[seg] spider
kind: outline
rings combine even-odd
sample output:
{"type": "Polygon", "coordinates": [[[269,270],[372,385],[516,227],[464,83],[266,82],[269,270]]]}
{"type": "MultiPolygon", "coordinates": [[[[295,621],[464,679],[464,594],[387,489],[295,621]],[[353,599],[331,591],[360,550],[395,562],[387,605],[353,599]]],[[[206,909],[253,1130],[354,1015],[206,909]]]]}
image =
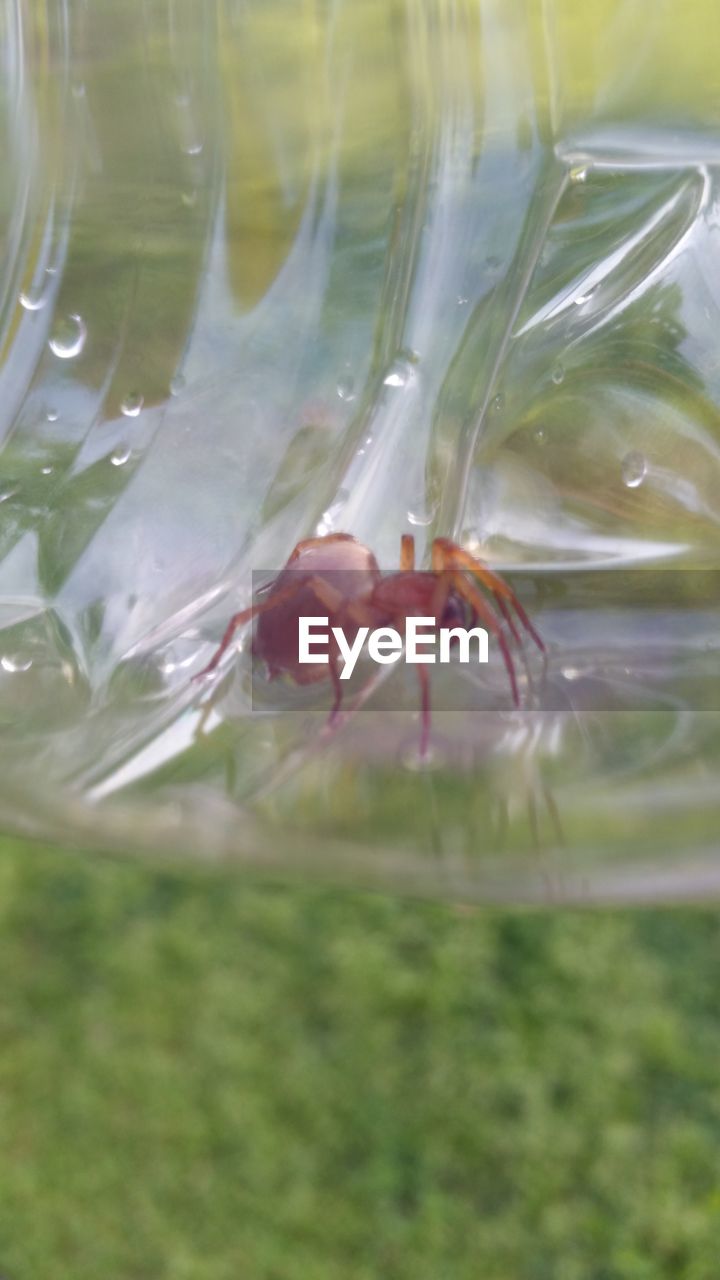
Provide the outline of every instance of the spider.
{"type": "MultiPolygon", "coordinates": [[[[298,542],[281,573],[262,590],[263,598],[231,617],[220,644],[208,665],[194,677],[196,681],[214,672],[238,628],[258,617],[253,652],[264,661],[270,680],[284,673],[301,686],[331,677],[335,696],[328,720],[329,727],[338,722],[344,690],[340,678],[337,649],[330,646],[327,663],[300,663],[298,652],[298,618],[317,615],[319,605],[331,626],[340,626],[351,645],[361,627],[393,626],[402,632],[409,616],[433,617],[441,628],[481,624],[496,638],[506,668],[514,706],[520,706],[516,669],[505,629],[518,647],[522,644],[516,618],[543,655],[546,647],[513,591],[496,573],[447,537],[433,539],[430,570],[416,570],[413,535],[402,535],[399,570],[383,577],[373,552],[350,534],[337,532],[298,542]],[[491,601],[479,591],[478,582],[488,591],[491,601]]],[[[428,753],[430,725],[429,676],[425,664],[417,665],[421,691],[421,758],[428,753]]]]}

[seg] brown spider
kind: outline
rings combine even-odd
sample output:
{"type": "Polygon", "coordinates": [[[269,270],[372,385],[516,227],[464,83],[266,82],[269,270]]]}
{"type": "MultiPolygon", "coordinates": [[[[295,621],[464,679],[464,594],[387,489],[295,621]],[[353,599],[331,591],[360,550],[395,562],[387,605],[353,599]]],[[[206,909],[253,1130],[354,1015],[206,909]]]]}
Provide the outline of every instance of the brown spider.
{"type": "MultiPolygon", "coordinates": [[[[265,588],[262,599],[232,616],[220,644],[208,665],[193,679],[200,679],[216,669],[236,630],[257,616],[258,623],[252,651],[264,660],[270,679],[284,673],[301,686],[331,677],[335,696],[328,723],[335,723],[340,712],[343,690],[340,678],[337,647],[330,645],[327,662],[300,663],[298,649],[299,618],[317,615],[319,605],[332,627],[341,627],[350,645],[361,627],[395,626],[402,633],[409,617],[432,617],[441,628],[480,623],[496,637],[507,671],[514,706],[520,705],[515,666],[504,627],[518,646],[522,644],[512,611],[543,655],[546,647],[511,588],[494,572],[447,537],[433,540],[430,571],[416,570],[413,535],[402,535],[399,571],[383,577],[373,552],[348,533],[334,533],[298,542],[282,572],[265,588]],[[492,602],[481,593],[476,582],[482,583],[492,598],[492,602]]],[[[428,752],[430,723],[429,676],[425,664],[416,666],[421,687],[421,757],[428,752]]]]}

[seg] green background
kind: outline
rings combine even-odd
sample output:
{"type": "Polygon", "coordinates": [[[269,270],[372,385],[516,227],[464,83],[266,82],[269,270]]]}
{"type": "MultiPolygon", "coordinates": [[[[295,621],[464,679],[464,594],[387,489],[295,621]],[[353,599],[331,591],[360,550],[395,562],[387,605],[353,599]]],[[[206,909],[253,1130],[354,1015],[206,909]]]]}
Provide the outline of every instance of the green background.
{"type": "Polygon", "coordinates": [[[401,1280],[656,1280],[715,1280],[720,1232],[718,1017],[720,922],[716,911],[524,914],[319,890],[251,887],[233,878],[186,879],[162,871],[5,842],[0,860],[0,1273],[12,1280],[151,1280],[401,1280]]]}

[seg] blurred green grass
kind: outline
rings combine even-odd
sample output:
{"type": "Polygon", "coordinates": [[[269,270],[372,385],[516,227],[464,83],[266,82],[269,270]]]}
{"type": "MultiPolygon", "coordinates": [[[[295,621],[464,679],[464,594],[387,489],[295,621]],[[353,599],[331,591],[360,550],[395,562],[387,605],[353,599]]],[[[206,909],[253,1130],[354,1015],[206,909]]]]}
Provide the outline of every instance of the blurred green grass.
{"type": "Polygon", "coordinates": [[[0,860],[0,1273],[9,1280],[170,1277],[174,1280],[438,1280],[665,1280],[714,1279],[720,1238],[720,1030],[717,995],[720,974],[720,918],[716,911],[532,914],[482,911],[325,890],[251,887],[228,877],[199,879],[4,840],[0,860]]]}

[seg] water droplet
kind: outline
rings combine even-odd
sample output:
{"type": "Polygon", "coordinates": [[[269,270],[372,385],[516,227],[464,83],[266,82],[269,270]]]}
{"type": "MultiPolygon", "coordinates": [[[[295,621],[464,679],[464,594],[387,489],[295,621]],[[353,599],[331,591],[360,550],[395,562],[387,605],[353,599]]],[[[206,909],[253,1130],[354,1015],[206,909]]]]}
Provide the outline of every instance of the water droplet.
{"type": "Polygon", "coordinates": [[[52,408],[47,411],[46,417],[48,422],[53,423],[57,421],[59,417],[59,413],[57,409],[52,408]]]}
{"type": "Polygon", "coordinates": [[[18,300],[23,309],[29,312],[35,312],[41,310],[46,304],[47,299],[40,288],[30,287],[28,290],[20,292],[18,300]]]}
{"type": "Polygon", "coordinates": [[[121,445],[115,450],[113,452],[110,457],[111,464],[116,467],[124,465],[130,457],[131,453],[130,447],[126,445],[121,445]]]}
{"type": "Polygon", "coordinates": [[[193,665],[197,657],[198,651],[198,640],[195,635],[182,637],[176,645],[169,646],[165,651],[160,661],[159,668],[162,673],[168,675],[172,674],[176,671],[185,669],[193,665]]]}
{"type": "Polygon", "coordinates": [[[390,387],[397,388],[401,388],[405,386],[407,381],[407,372],[398,368],[394,368],[384,379],[384,385],[390,387]]]}
{"type": "Polygon", "coordinates": [[[16,655],[5,655],[0,658],[0,667],[8,673],[20,673],[28,671],[32,665],[32,659],[25,659],[16,655]]]}
{"type": "Polygon", "coordinates": [[[546,433],[544,429],[538,426],[533,433],[533,438],[536,444],[541,446],[545,444],[547,439],[546,433]]]}
{"type": "Polygon", "coordinates": [[[499,412],[503,409],[504,405],[504,396],[500,393],[493,398],[491,406],[494,412],[499,412]]]}
{"type": "Polygon", "coordinates": [[[71,313],[60,319],[55,331],[49,341],[49,346],[54,355],[62,359],[70,359],[79,355],[83,350],[87,336],[87,328],[81,316],[75,313],[71,313]]]}
{"type": "Polygon", "coordinates": [[[582,671],[576,667],[569,666],[562,668],[562,674],[565,680],[572,682],[580,679],[582,675],[582,671]]]}
{"type": "Polygon", "coordinates": [[[201,154],[203,150],[203,142],[199,140],[194,140],[183,147],[184,152],[189,156],[197,156],[201,154]]]}
{"type": "Polygon", "coordinates": [[[586,182],[588,174],[588,169],[587,165],[576,165],[570,169],[569,174],[570,181],[573,183],[582,183],[586,182]]]}
{"type": "Polygon", "coordinates": [[[85,84],[81,82],[73,83],[71,90],[72,96],[76,99],[81,99],[85,97],[86,92],[86,88],[85,84]]]}
{"type": "Polygon", "coordinates": [[[419,503],[414,506],[412,510],[408,510],[407,515],[408,522],[414,526],[425,527],[431,525],[435,512],[435,507],[428,507],[423,503],[419,503]]]}
{"type": "Polygon", "coordinates": [[[354,379],[348,374],[339,377],[337,384],[337,394],[341,400],[351,402],[355,397],[355,388],[354,379]]]}
{"type": "Polygon", "coordinates": [[[3,503],[9,500],[17,494],[17,489],[10,486],[4,487],[0,486],[0,503],[3,503]]]}
{"type": "Polygon", "coordinates": [[[475,556],[482,556],[483,546],[481,541],[475,529],[467,527],[462,530],[459,541],[461,546],[475,556]]]}
{"type": "Polygon", "coordinates": [[[647,474],[647,462],[643,455],[636,451],[631,451],[623,458],[621,466],[622,481],[626,487],[634,489],[641,485],[647,474]]]}
{"type": "Polygon", "coordinates": [[[133,391],[126,396],[121,405],[121,412],[125,417],[134,418],[138,417],[142,409],[144,402],[144,398],[138,391],[133,391]]]}
{"type": "Polygon", "coordinates": [[[551,375],[553,383],[556,385],[562,384],[565,376],[565,370],[562,364],[558,363],[554,368],[551,375]]]}
{"type": "Polygon", "coordinates": [[[186,386],[186,379],[181,373],[177,373],[171,380],[169,386],[170,394],[173,396],[179,396],[184,390],[186,386]]]}
{"type": "Polygon", "coordinates": [[[54,470],[52,466],[48,465],[41,468],[41,474],[47,476],[52,474],[54,470]]]}
{"type": "Polygon", "coordinates": [[[462,296],[458,296],[457,301],[458,306],[463,306],[467,305],[468,301],[468,297],[460,295],[462,296]]]}

